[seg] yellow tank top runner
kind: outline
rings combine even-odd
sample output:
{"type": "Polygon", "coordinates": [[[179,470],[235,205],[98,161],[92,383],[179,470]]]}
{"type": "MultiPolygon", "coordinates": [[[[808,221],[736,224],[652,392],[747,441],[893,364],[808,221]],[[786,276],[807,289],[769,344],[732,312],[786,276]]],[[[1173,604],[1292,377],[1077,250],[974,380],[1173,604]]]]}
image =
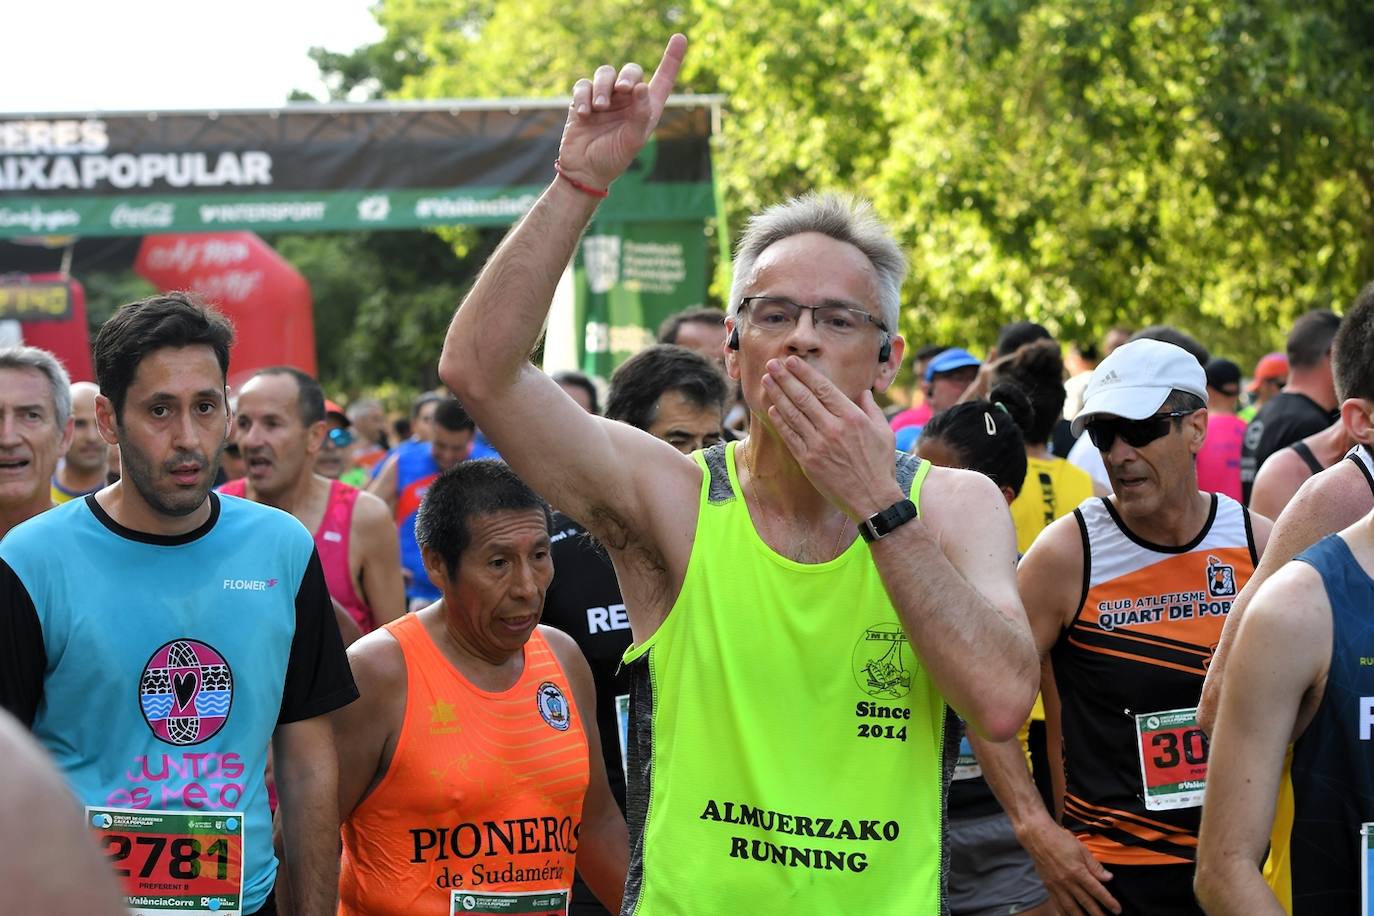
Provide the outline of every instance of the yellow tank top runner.
{"type": "MultiPolygon", "coordinates": [[[[626,651],[633,678],[629,767],[631,863],[625,913],[720,914],[941,913],[944,795],[957,750],[958,729],[904,633],[865,542],[856,539],[838,558],[822,564],[801,564],[775,553],[757,535],[742,497],[732,443],[695,455],[704,472],[694,547],[680,596],[663,625],[649,640],[626,651]]],[[[897,477],[916,505],[929,464],[900,454],[897,477]]]]}

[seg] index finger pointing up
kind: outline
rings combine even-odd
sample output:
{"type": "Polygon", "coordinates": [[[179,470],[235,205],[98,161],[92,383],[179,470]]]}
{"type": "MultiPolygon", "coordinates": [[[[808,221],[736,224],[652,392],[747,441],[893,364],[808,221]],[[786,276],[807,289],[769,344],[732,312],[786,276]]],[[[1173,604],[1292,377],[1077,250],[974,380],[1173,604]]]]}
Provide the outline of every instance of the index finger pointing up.
{"type": "Polygon", "coordinates": [[[663,110],[667,99],[673,89],[685,55],[687,40],[683,34],[677,33],[670,38],[662,58],[649,84],[649,93],[653,111],[657,114],[663,110]]]}

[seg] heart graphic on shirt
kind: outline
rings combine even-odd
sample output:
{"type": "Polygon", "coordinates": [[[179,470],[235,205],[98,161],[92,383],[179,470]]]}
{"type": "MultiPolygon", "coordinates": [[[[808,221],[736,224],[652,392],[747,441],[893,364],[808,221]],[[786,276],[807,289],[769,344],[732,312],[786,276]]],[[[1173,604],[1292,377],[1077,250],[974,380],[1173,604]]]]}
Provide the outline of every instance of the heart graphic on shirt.
{"type": "Polygon", "coordinates": [[[173,673],[172,678],[172,684],[177,703],[177,710],[184,710],[189,706],[196,694],[198,686],[198,674],[193,671],[183,673],[173,673]]]}

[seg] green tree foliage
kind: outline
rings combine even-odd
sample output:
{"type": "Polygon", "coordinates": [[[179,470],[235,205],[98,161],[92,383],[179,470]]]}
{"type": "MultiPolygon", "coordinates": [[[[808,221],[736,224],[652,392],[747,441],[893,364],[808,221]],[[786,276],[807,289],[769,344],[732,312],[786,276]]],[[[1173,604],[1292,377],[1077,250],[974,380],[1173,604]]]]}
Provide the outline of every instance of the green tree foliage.
{"type": "Polygon", "coordinates": [[[895,229],[912,262],[902,322],[912,340],[990,344],[1000,323],[1030,316],[1070,339],[1091,339],[1114,324],[1178,323],[1218,351],[1246,361],[1281,345],[1288,321],[1311,306],[1344,306],[1374,271],[1374,156],[1374,7],[1349,0],[1288,4],[1273,0],[915,0],[892,4],[868,0],[612,0],[574,10],[550,0],[492,0],[458,5],[430,0],[386,0],[376,10],[387,37],[351,54],[316,57],[343,93],[360,84],[403,98],[560,95],[597,64],[635,59],[652,66],[669,31],[680,28],[693,41],[680,91],[727,93],[729,99],[716,159],[731,226],[766,204],[808,189],[851,191],[868,197],[895,229]]]}
{"type": "Polygon", "coordinates": [[[499,231],[471,232],[446,239],[432,232],[390,232],[346,234],[291,234],[268,237],[268,242],[309,281],[314,305],[319,378],[328,391],[351,396],[389,382],[410,394],[437,385],[436,363],[453,310],[475,277],[475,273],[500,238],[499,231]],[[454,243],[474,255],[464,259],[455,254],[454,243]]]}

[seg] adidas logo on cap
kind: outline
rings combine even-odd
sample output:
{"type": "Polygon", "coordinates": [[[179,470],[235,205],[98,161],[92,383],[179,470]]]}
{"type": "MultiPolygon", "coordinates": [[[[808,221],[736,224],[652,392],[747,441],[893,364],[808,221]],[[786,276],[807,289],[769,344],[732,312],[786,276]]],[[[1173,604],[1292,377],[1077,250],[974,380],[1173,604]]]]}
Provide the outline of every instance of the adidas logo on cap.
{"type": "Polygon", "coordinates": [[[1121,380],[1119,376],[1114,369],[1110,369],[1099,381],[1099,385],[1105,385],[1119,383],[1121,380]]]}

